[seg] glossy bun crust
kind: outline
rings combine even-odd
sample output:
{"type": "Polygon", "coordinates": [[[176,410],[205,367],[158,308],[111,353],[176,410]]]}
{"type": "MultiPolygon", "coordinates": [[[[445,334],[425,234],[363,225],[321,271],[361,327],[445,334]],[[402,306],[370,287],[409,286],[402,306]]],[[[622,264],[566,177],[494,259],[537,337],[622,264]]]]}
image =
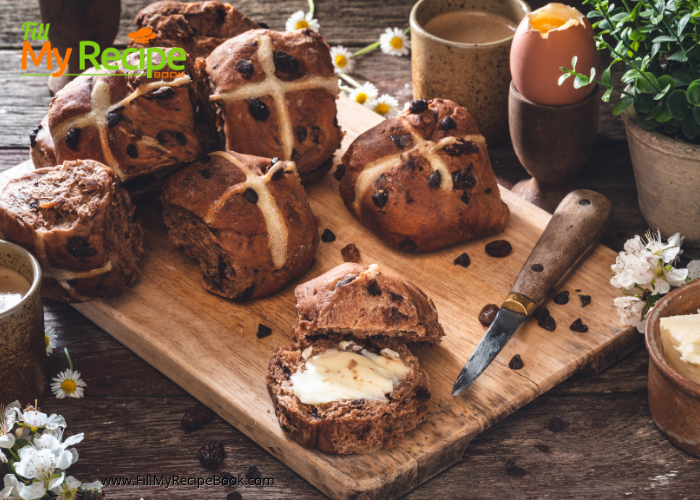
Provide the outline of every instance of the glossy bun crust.
{"type": "Polygon", "coordinates": [[[348,210],[384,242],[393,247],[406,251],[430,251],[501,231],[506,227],[510,215],[507,205],[501,200],[500,193],[489,159],[484,138],[479,132],[474,120],[467,110],[449,100],[435,99],[427,103],[423,100],[413,101],[410,108],[401,115],[387,120],[360,135],[350,146],[342,159],[339,175],[343,175],[340,186],[341,196],[348,210]]]}

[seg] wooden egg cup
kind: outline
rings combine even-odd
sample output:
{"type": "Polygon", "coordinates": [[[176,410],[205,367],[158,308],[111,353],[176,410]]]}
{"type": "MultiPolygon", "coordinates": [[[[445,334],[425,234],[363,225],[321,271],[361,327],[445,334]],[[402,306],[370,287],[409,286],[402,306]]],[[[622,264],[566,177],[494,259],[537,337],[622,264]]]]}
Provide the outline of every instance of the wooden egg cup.
{"type": "Polygon", "coordinates": [[[569,105],[557,106],[543,105],[532,102],[520,94],[511,80],[509,92],[509,124],[511,139],[516,154],[521,163],[532,177],[515,185],[511,190],[516,194],[547,211],[551,214],[567,194],[574,189],[571,180],[587,161],[596,137],[600,103],[597,88],[582,101],[569,105]]]}

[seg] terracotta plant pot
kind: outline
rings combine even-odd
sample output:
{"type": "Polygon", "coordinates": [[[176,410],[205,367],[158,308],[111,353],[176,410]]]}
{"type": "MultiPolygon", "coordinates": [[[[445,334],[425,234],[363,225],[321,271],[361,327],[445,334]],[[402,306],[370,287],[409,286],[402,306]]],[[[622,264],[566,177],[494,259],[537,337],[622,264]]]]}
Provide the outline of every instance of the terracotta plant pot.
{"type": "Polygon", "coordinates": [[[685,237],[684,246],[696,248],[700,248],[700,146],[677,141],[654,131],[646,131],[639,126],[639,121],[632,107],[622,114],[625,125],[638,193],[638,201],[642,213],[651,230],[659,229],[665,238],[677,232],[685,237]]]}
{"type": "Polygon", "coordinates": [[[673,368],[664,355],[660,327],[660,318],[665,317],[697,313],[700,308],[700,281],[694,281],[671,292],[662,298],[650,313],[646,321],[646,343],[650,358],[648,380],[648,395],[651,414],[659,430],[675,445],[693,455],[700,457],[700,386],[684,377],[673,368]]]}

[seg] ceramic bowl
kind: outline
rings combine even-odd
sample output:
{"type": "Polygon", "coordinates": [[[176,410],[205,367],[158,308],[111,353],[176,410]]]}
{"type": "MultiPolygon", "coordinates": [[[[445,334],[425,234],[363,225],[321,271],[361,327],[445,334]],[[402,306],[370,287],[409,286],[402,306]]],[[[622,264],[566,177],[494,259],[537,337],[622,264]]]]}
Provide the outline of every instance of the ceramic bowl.
{"type": "Polygon", "coordinates": [[[689,380],[678,373],[664,357],[661,337],[660,318],[665,317],[697,313],[700,308],[700,280],[692,282],[672,291],[661,299],[648,316],[646,323],[646,343],[650,358],[648,380],[648,397],[652,416],[659,430],[675,445],[693,455],[700,457],[700,385],[689,380]]]}

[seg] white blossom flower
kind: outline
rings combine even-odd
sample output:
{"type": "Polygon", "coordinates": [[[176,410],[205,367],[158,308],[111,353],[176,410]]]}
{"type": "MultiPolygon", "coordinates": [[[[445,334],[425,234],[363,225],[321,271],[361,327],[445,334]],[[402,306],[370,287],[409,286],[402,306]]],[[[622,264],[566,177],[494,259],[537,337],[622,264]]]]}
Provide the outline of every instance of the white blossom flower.
{"type": "Polygon", "coordinates": [[[648,243],[646,246],[647,250],[660,259],[666,264],[673,262],[677,259],[678,255],[682,252],[680,248],[684,238],[678,232],[671,236],[666,244],[663,243],[660,231],[655,235],[649,231],[647,234],[648,243]]]}
{"type": "Polygon", "coordinates": [[[614,305],[618,308],[618,312],[621,317],[621,323],[624,325],[629,325],[636,326],[638,330],[642,321],[643,311],[646,303],[636,296],[625,296],[621,297],[614,298],[614,305]]]}
{"type": "Polygon", "coordinates": [[[0,412],[0,462],[7,463],[7,458],[1,448],[9,449],[13,447],[16,439],[14,434],[11,433],[17,418],[15,409],[20,407],[19,401],[15,401],[11,403],[0,412]]]}
{"type": "Polygon", "coordinates": [[[14,500],[17,499],[21,500],[22,498],[19,493],[20,489],[20,486],[24,486],[18,479],[14,474],[6,474],[4,478],[4,489],[0,491],[0,499],[10,499],[14,500]]]}
{"type": "Polygon", "coordinates": [[[53,328],[49,327],[45,329],[45,339],[47,356],[48,355],[52,354],[54,349],[56,348],[56,342],[57,336],[53,328]]]}
{"type": "Polygon", "coordinates": [[[98,480],[91,483],[86,483],[82,485],[84,489],[89,490],[91,490],[102,491],[103,485],[104,484],[100,481],[98,480]]]}
{"type": "Polygon", "coordinates": [[[78,491],[82,484],[79,480],[76,479],[72,476],[68,476],[62,484],[56,487],[51,490],[59,499],[64,500],[76,500],[78,491]]]}
{"type": "Polygon", "coordinates": [[[14,463],[14,468],[17,474],[28,480],[35,480],[31,486],[36,496],[27,497],[20,490],[20,495],[26,499],[30,499],[41,498],[46,492],[62,484],[65,477],[63,470],[69,467],[73,462],[73,457],[71,453],[65,450],[61,450],[57,456],[51,449],[38,449],[34,446],[26,446],[18,451],[20,461],[14,463]]]}
{"type": "Polygon", "coordinates": [[[335,73],[352,73],[354,66],[354,61],[351,57],[353,52],[342,46],[336,46],[331,48],[330,53],[335,73]]]}
{"type": "Polygon", "coordinates": [[[299,10],[289,17],[286,23],[286,31],[293,31],[301,29],[308,28],[317,33],[320,29],[320,25],[317,19],[313,18],[312,14],[309,12],[305,14],[303,11],[299,10]]]}
{"type": "Polygon", "coordinates": [[[687,267],[688,273],[688,278],[692,281],[700,279],[700,260],[694,260],[689,263],[687,267]]]}
{"type": "MultiPolygon", "coordinates": [[[[48,450],[57,456],[62,456],[63,451],[69,454],[71,459],[69,465],[76,463],[79,457],[77,450],[68,447],[80,443],[84,438],[84,433],[81,433],[71,436],[62,443],[62,432],[61,430],[59,438],[49,433],[45,432],[40,436],[35,436],[32,444],[38,450],[48,450]]],[[[68,467],[61,467],[64,469],[68,467]]]]}
{"type": "Polygon", "coordinates": [[[380,45],[381,49],[384,53],[396,56],[403,56],[408,55],[410,46],[410,41],[403,31],[397,28],[387,28],[385,32],[380,37],[380,45]]]}
{"type": "Polygon", "coordinates": [[[387,94],[385,94],[374,100],[371,104],[371,108],[378,114],[387,118],[395,116],[398,112],[398,101],[393,97],[387,94]]]}
{"type": "Polygon", "coordinates": [[[86,384],[80,377],[80,372],[68,369],[52,379],[54,381],[51,385],[51,388],[56,397],[60,399],[66,397],[79,398],[83,397],[86,384]]]}
{"type": "Polygon", "coordinates": [[[678,287],[686,283],[686,279],[688,274],[688,269],[676,269],[669,265],[665,266],[659,264],[656,271],[655,276],[652,282],[653,286],[653,293],[663,295],[669,292],[671,286],[678,287]]]}
{"type": "Polygon", "coordinates": [[[358,88],[353,89],[349,96],[353,100],[365,106],[371,105],[374,100],[378,97],[378,92],[375,86],[371,82],[366,82],[365,84],[358,88]]]}

